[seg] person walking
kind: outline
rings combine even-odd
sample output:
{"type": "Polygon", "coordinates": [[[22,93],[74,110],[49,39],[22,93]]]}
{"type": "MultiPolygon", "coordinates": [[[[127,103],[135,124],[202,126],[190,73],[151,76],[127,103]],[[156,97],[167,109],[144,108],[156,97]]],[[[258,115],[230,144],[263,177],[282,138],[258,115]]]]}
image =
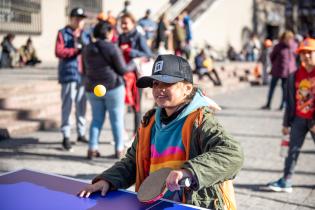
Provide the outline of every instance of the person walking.
{"type": "Polygon", "coordinates": [[[84,19],[86,16],[82,8],[73,8],[70,13],[70,23],[66,26],[58,31],[57,39],[55,49],[55,55],[59,58],[58,71],[58,80],[61,85],[62,112],[61,115],[61,130],[63,137],[62,145],[64,149],[69,151],[72,149],[70,141],[70,135],[71,131],[70,118],[72,104],[75,103],[76,110],[76,123],[78,136],[77,141],[82,142],[88,142],[85,136],[85,125],[86,99],[82,76],[83,72],[83,66],[81,53],[83,46],[88,44],[91,39],[88,33],[83,30],[84,24],[84,19]]]}
{"type": "Polygon", "coordinates": [[[272,65],[271,72],[272,78],[270,83],[268,95],[267,99],[267,103],[260,108],[266,110],[271,110],[271,104],[273,95],[279,79],[281,80],[282,92],[282,98],[280,103],[279,110],[283,109],[285,102],[286,94],[285,96],[286,90],[286,83],[288,75],[296,70],[296,58],[295,54],[297,46],[294,40],[294,34],[290,31],[286,31],[281,35],[279,43],[275,45],[271,53],[270,57],[272,65]]]}
{"type": "Polygon", "coordinates": [[[302,63],[298,70],[294,73],[290,74],[288,78],[287,101],[284,117],[282,131],[284,135],[290,134],[290,137],[288,154],[285,160],[283,177],[276,181],[269,183],[268,186],[272,191],[292,192],[292,178],[294,174],[294,170],[298,160],[299,155],[307,133],[310,132],[312,138],[315,144],[315,39],[307,38],[300,45],[297,52],[299,53],[302,63]]]}
{"type": "Polygon", "coordinates": [[[128,70],[134,70],[134,64],[132,63],[128,66],[126,66],[124,59],[120,50],[116,45],[111,42],[114,32],[113,26],[108,21],[100,21],[95,27],[93,33],[96,41],[86,46],[83,51],[83,55],[85,67],[86,80],[85,85],[87,97],[91,105],[92,111],[92,118],[89,135],[89,148],[87,154],[87,159],[92,159],[95,157],[100,157],[100,153],[98,147],[99,138],[104,122],[107,110],[109,113],[109,117],[115,144],[115,153],[114,157],[121,159],[124,153],[124,141],[123,137],[124,127],[124,110],[125,90],[123,76],[128,70]],[[105,95],[101,97],[95,96],[93,92],[94,87],[99,84],[104,85],[107,91],[105,95]]]}

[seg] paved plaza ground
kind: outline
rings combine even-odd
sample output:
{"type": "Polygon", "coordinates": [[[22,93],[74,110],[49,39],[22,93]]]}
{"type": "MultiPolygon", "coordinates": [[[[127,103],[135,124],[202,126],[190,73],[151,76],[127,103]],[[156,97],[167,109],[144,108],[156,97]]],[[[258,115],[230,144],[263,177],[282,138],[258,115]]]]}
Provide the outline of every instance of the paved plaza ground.
{"type": "MultiPolygon", "coordinates": [[[[217,117],[229,133],[241,142],[245,152],[245,163],[235,182],[237,202],[239,210],[251,209],[263,209],[300,210],[315,209],[315,146],[309,135],[302,149],[295,175],[293,179],[294,189],[293,193],[287,194],[270,192],[265,186],[269,181],[277,180],[282,174],[283,160],[279,155],[281,135],[281,130],[282,112],[277,110],[279,102],[280,94],[279,89],[277,90],[271,111],[263,111],[258,108],[263,105],[265,101],[267,89],[266,87],[248,87],[228,93],[213,96],[216,102],[222,106],[223,110],[217,113],[217,117]]],[[[108,120],[107,120],[101,137],[100,151],[102,155],[101,158],[90,161],[86,159],[87,144],[78,143],[75,145],[72,153],[61,150],[61,135],[57,130],[36,132],[18,136],[13,139],[9,140],[0,141],[0,173],[25,168],[40,171],[59,174],[80,179],[90,180],[99,173],[113,164],[116,161],[107,157],[114,153],[112,142],[112,136],[108,120]]],[[[126,114],[127,122],[133,122],[132,114],[126,114]]],[[[130,133],[133,127],[132,123],[126,123],[128,130],[130,133]]],[[[76,135],[73,133],[72,140],[76,140],[76,135]]],[[[145,103],[153,103],[149,101],[145,103]]]]}

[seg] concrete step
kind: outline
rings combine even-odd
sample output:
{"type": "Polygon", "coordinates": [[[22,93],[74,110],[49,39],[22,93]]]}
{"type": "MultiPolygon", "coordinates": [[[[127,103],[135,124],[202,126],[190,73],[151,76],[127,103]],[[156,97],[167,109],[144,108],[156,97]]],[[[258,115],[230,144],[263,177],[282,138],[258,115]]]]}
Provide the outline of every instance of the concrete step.
{"type": "Polygon", "coordinates": [[[10,123],[4,122],[0,123],[0,140],[5,139],[6,139],[15,135],[20,134],[29,133],[34,132],[40,129],[41,125],[42,124],[38,121],[31,121],[19,120],[15,120],[17,121],[9,122],[10,123]]]}
{"type": "Polygon", "coordinates": [[[21,112],[20,116],[24,119],[40,119],[45,118],[48,116],[53,116],[55,115],[60,116],[61,110],[61,103],[57,103],[59,102],[55,103],[51,103],[43,105],[33,105],[35,106],[28,108],[30,109],[19,110],[20,114],[21,112]]]}
{"type": "Polygon", "coordinates": [[[56,103],[60,102],[60,92],[55,90],[55,91],[46,92],[34,93],[26,93],[22,95],[15,95],[4,98],[0,98],[0,108],[3,109],[29,109],[33,107],[35,105],[40,105],[44,106],[47,104],[56,103]]]}
{"type": "Polygon", "coordinates": [[[60,93],[61,87],[57,82],[58,81],[37,81],[27,82],[23,81],[23,83],[2,84],[0,87],[0,98],[7,98],[13,96],[25,95],[30,94],[48,92],[59,91],[60,93]]]}
{"type": "Polygon", "coordinates": [[[12,110],[0,110],[0,123],[5,123],[13,121],[18,119],[19,118],[19,114],[18,111],[12,110]]]}
{"type": "MultiPolygon", "coordinates": [[[[61,107],[59,103],[49,104],[43,107],[38,105],[29,110],[14,110],[16,111],[8,110],[0,110],[2,114],[3,118],[1,116],[0,127],[0,139],[8,135],[12,137],[13,136],[18,134],[22,134],[39,130],[49,130],[59,128],[61,124],[61,107]]],[[[86,119],[88,123],[87,126],[89,126],[89,121],[90,123],[92,114],[91,109],[89,103],[87,105],[86,119]]],[[[71,124],[75,126],[75,115],[74,113],[75,109],[72,109],[71,118],[71,124]]]]}
{"type": "Polygon", "coordinates": [[[0,110],[0,123],[7,123],[12,122],[18,120],[34,120],[47,118],[47,116],[60,116],[60,106],[59,102],[54,104],[50,104],[43,106],[33,106],[32,109],[27,109],[21,110],[23,109],[9,110],[0,110]]]}

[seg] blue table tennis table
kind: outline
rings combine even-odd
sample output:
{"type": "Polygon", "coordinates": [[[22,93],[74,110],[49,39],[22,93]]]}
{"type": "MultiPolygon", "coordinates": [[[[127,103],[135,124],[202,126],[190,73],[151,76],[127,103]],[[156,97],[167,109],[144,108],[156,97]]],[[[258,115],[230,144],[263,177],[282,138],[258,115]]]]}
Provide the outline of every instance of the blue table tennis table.
{"type": "Polygon", "coordinates": [[[48,174],[25,169],[7,173],[0,175],[0,209],[3,210],[150,210],[184,210],[203,209],[189,205],[185,205],[161,199],[151,204],[144,204],[139,202],[134,192],[124,190],[110,191],[104,198],[98,193],[91,194],[90,198],[80,198],[75,195],[88,183],[82,181],[58,175],[48,174]]]}

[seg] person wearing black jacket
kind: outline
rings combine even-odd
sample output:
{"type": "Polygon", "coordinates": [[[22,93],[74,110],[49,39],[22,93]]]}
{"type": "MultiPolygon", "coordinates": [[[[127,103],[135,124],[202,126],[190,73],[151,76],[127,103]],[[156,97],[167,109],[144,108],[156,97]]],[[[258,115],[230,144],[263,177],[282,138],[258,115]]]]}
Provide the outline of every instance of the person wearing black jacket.
{"type": "Polygon", "coordinates": [[[106,111],[109,112],[110,121],[115,144],[115,158],[122,158],[124,146],[123,140],[124,124],[124,108],[125,90],[123,76],[125,73],[136,68],[132,63],[126,65],[120,49],[114,44],[110,42],[113,35],[113,28],[108,22],[100,21],[95,27],[93,33],[96,41],[87,45],[83,51],[84,62],[85,66],[85,77],[86,75],[85,87],[87,92],[87,96],[90,102],[92,109],[92,121],[90,127],[89,149],[87,155],[89,159],[100,156],[98,149],[98,143],[101,130],[105,119],[106,111]],[[93,94],[93,88],[99,84],[104,85],[107,91],[105,95],[101,97],[98,97],[93,94]]]}
{"type": "Polygon", "coordinates": [[[302,63],[299,69],[294,73],[290,74],[288,78],[287,95],[287,103],[283,123],[283,127],[282,131],[284,135],[290,134],[290,139],[288,155],[285,160],[284,174],[282,178],[274,182],[269,183],[268,186],[272,191],[292,192],[292,177],[294,173],[294,169],[297,163],[301,148],[305,140],[306,134],[310,131],[312,137],[315,144],[315,39],[308,38],[302,42],[298,50],[302,63]]]}

